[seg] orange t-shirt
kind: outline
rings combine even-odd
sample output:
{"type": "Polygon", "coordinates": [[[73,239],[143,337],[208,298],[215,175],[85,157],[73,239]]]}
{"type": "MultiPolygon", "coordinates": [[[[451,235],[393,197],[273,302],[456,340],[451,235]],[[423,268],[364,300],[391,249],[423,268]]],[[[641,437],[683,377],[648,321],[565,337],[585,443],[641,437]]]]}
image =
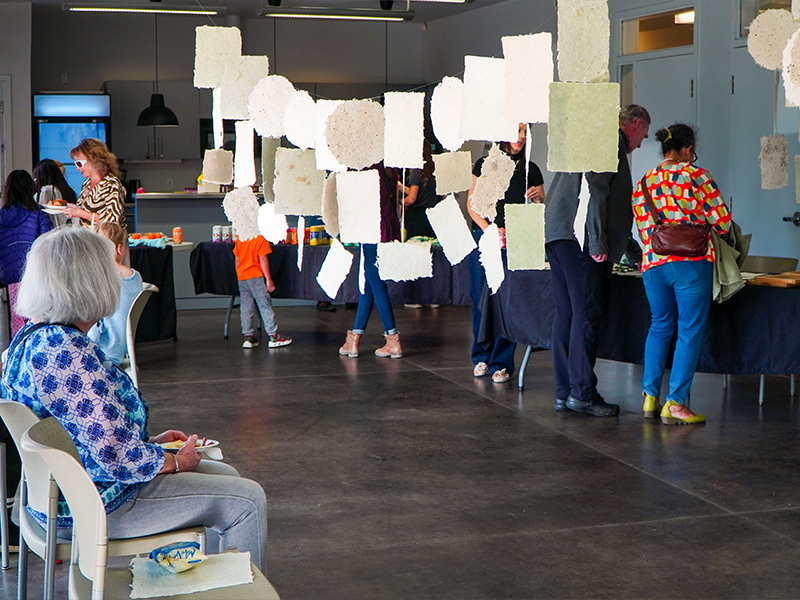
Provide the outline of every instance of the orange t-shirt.
{"type": "Polygon", "coordinates": [[[271,247],[268,241],[260,235],[258,236],[246,241],[242,241],[237,237],[234,248],[234,255],[239,258],[239,263],[237,267],[237,279],[241,281],[254,278],[265,277],[260,265],[259,258],[268,255],[271,251],[271,247]]]}

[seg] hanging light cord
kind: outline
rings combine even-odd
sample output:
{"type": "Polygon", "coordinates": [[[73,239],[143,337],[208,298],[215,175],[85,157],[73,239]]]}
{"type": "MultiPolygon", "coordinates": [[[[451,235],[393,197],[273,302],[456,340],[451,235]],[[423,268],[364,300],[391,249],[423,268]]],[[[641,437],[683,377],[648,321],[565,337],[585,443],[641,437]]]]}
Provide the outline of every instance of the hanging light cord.
{"type": "Polygon", "coordinates": [[[155,29],[155,33],[154,37],[155,49],[155,93],[158,94],[158,81],[159,77],[158,66],[158,26],[157,22],[158,16],[157,14],[154,15],[155,29]]]}

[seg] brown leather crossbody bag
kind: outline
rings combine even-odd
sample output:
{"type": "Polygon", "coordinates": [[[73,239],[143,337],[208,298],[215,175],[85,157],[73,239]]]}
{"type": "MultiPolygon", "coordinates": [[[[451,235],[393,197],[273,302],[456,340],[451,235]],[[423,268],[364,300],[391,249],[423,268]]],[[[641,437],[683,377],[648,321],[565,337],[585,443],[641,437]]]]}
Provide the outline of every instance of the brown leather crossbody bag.
{"type": "Polygon", "coordinates": [[[697,257],[704,256],[708,250],[710,227],[707,222],[700,223],[692,222],[662,222],[660,215],[656,209],[644,178],[640,181],[645,202],[655,224],[651,234],[651,248],[656,254],[686,257],[697,257]]]}

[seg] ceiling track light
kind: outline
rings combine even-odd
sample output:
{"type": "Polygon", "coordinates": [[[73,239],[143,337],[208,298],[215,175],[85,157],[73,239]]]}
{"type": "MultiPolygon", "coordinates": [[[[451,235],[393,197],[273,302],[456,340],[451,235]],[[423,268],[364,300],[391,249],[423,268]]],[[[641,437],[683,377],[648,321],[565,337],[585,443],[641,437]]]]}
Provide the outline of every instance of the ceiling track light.
{"type": "Polygon", "coordinates": [[[202,8],[196,4],[182,4],[159,2],[138,2],[132,1],[112,2],[68,0],[62,0],[62,10],[69,12],[92,12],[157,14],[172,15],[195,15],[222,16],[226,14],[227,7],[223,5],[202,8]]]}
{"type": "Polygon", "coordinates": [[[394,22],[411,21],[416,14],[412,11],[406,11],[363,9],[354,8],[348,9],[337,9],[313,7],[305,7],[287,8],[270,6],[264,8],[260,11],[259,16],[273,18],[321,19],[346,20],[385,21],[394,22]]]}

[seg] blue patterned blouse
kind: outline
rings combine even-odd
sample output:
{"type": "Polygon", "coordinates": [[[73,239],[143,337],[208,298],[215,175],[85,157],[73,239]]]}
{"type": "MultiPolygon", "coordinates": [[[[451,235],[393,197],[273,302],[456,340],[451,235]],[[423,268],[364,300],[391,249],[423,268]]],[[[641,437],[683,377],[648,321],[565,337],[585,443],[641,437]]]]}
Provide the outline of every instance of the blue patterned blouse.
{"type": "MultiPolygon", "coordinates": [[[[128,375],[111,363],[98,346],[79,330],[60,325],[47,325],[30,334],[20,343],[12,343],[3,371],[0,394],[3,398],[23,403],[34,411],[42,419],[53,416],[65,427],[75,442],[85,468],[94,482],[109,514],[133,496],[141,486],[154,478],[164,465],[163,451],[159,445],[149,443],[147,428],[148,406],[128,375]]],[[[64,499],[59,504],[58,528],[70,528],[72,522],[64,499]]],[[[31,327],[30,322],[17,335],[15,340],[31,327]]],[[[43,523],[45,515],[30,512],[43,523]]]]}

